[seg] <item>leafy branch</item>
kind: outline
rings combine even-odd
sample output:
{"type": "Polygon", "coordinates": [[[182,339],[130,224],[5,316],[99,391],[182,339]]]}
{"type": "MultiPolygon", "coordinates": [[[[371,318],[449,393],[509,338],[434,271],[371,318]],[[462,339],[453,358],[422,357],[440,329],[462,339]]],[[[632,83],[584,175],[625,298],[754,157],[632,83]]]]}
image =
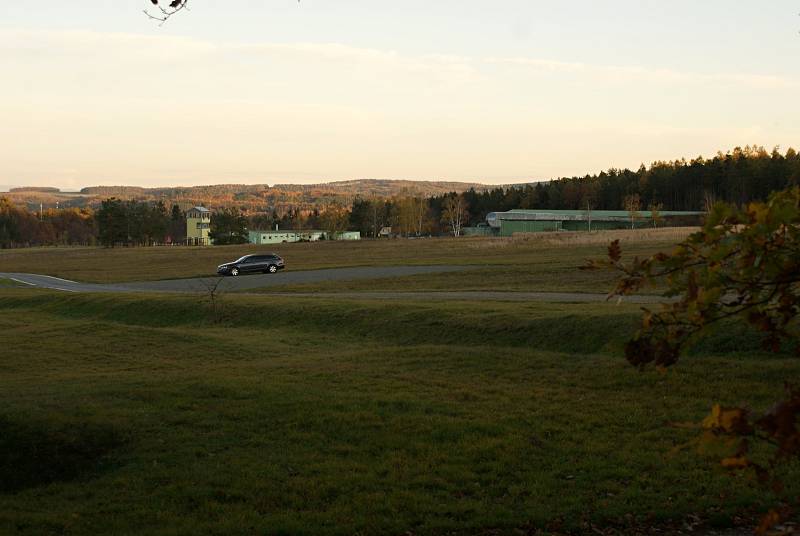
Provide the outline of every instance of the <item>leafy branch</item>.
{"type": "MultiPolygon", "coordinates": [[[[659,253],[648,258],[624,262],[619,240],[609,244],[607,259],[590,261],[583,269],[613,269],[622,275],[609,298],[632,294],[646,287],[666,283],[665,296],[673,299],[656,310],[643,309],[642,325],[625,347],[626,359],[640,369],[650,364],[663,368],[676,364],[683,351],[701,336],[728,319],[739,319],[761,332],[764,349],[779,352],[785,344],[792,344],[799,357],[798,319],[800,315],[800,188],[796,187],[771,195],[767,203],[752,203],[743,209],[722,202],[714,205],[702,229],[677,245],[671,253],[659,253]]],[[[760,482],[780,495],[784,488],[778,474],[788,461],[800,459],[800,389],[787,383],[785,387],[786,396],[764,415],[756,418],[747,408],[715,406],[699,426],[703,431],[700,441],[705,444],[716,440],[730,450],[720,463],[729,470],[752,470],[760,482]],[[758,463],[751,455],[756,442],[770,453],[767,463],[758,463]]],[[[757,530],[761,535],[792,513],[788,504],[770,511],[757,530]]]]}

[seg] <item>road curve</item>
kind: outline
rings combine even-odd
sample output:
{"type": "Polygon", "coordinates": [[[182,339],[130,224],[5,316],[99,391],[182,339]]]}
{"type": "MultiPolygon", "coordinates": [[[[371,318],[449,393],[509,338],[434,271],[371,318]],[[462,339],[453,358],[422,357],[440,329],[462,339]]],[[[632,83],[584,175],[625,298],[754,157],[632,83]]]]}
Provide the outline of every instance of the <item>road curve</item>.
{"type": "MultiPolygon", "coordinates": [[[[453,272],[470,269],[466,266],[410,266],[342,268],[306,271],[290,271],[277,274],[254,275],[222,278],[216,277],[105,284],[82,283],[45,275],[18,273],[0,273],[0,278],[6,278],[25,286],[75,293],[207,293],[212,285],[217,284],[220,291],[245,291],[287,285],[361,279],[374,279],[398,277],[421,274],[453,272]]],[[[281,292],[277,291],[258,295],[278,297],[381,300],[392,299],[456,301],[521,301],[575,303],[595,303],[607,301],[607,295],[597,293],[543,292],[463,291],[354,292],[350,291],[309,293],[305,292],[281,292]]],[[[628,296],[623,301],[630,303],[655,303],[665,301],[660,296],[628,296]]]]}

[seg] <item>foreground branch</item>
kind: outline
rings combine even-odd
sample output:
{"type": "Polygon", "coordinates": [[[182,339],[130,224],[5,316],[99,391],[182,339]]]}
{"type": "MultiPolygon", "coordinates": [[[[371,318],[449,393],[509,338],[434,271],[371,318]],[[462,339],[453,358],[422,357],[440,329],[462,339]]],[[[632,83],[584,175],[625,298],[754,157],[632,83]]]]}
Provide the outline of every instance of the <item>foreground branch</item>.
{"type": "Polygon", "coordinates": [[[171,0],[167,7],[162,6],[159,2],[159,0],[149,0],[158,10],[159,14],[155,15],[148,9],[143,10],[146,16],[152,20],[159,21],[159,25],[163,24],[171,17],[177,13],[187,8],[189,0],[171,0]]]}

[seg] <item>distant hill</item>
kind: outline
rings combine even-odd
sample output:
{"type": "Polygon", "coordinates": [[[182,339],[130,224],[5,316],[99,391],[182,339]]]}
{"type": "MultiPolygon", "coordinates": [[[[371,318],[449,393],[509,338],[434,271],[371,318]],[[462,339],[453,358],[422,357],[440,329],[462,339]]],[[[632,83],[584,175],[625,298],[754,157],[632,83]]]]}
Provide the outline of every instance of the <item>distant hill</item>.
{"type": "Polygon", "coordinates": [[[436,195],[453,191],[460,192],[473,188],[482,190],[487,186],[477,183],[371,179],[369,180],[353,180],[311,184],[277,184],[271,187],[267,185],[252,185],[230,184],[184,187],[147,188],[126,186],[99,186],[83,188],[81,194],[93,196],[114,196],[124,198],[153,197],[157,198],[189,196],[194,197],[261,196],[275,192],[295,192],[312,193],[325,192],[353,196],[358,195],[367,196],[390,197],[403,194],[422,195],[436,195]]]}
{"type": "Polygon", "coordinates": [[[313,184],[300,184],[252,185],[228,184],[204,186],[147,188],[131,186],[94,186],[81,189],[79,193],[64,193],[55,188],[40,187],[15,189],[7,194],[2,194],[16,204],[38,210],[39,203],[51,208],[58,202],[61,207],[97,206],[104,198],[115,197],[126,200],[151,201],[163,201],[166,205],[177,204],[183,209],[201,204],[211,208],[236,207],[246,211],[283,211],[290,208],[309,209],[319,208],[335,203],[349,205],[356,196],[386,198],[403,195],[426,196],[440,195],[451,192],[462,192],[473,188],[482,192],[488,187],[480,183],[365,179],[313,184]]]}
{"type": "Polygon", "coordinates": [[[308,185],[276,184],[273,189],[288,191],[328,191],[351,195],[356,195],[378,197],[391,197],[397,195],[422,195],[426,196],[439,195],[451,192],[462,192],[470,189],[483,190],[487,186],[477,183],[398,180],[372,180],[352,180],[308,185]]]}
{"type": "Polygon", "coordinates": [[[51,187],[43,187],[27,186],[25,187],[21,187],[11,188],[8,192],[18,192],[16,193],[25,192],[29,192],[52,193],[60,193],[60,189],[51,187]]]}

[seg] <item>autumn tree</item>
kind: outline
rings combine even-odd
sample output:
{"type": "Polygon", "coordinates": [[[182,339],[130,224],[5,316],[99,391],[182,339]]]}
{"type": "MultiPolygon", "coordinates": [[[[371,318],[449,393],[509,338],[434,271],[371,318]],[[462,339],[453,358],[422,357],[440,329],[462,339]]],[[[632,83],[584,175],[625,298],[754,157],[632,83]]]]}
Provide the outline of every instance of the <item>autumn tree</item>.
{"type": "Polygon", "coordinates": [[[15,206],[6,198],[0,197],[0,248],[6,248],[51,245],[90,245],[95,243],[96,229],[92,212],[88,209],[67,208],[59,209],[44,209],[35,214],[22,207],[15,206]]]}
{"type": "Polygon", "coordinates": [[[430,205],[429,200],[423,197],[414,197],[411,201],[411,209],[413,217],[413,225],[416,236],[421,236],[430,228],[430,205]]]}
{"type": "Polygon", "coordinates": [[[96,238],[96,227],[92,212],[88,209],[69,208],[49,211],[45,215],[45,219],[52,223],[55,230],[57,243],[61,245],[94,245],[96,238]]]}
{"type": "Polygon", "coordinates": [[[635,225],[635,221],[640,217],[639,211],[641,210],[641,200],[639,194],[630,194],[624,198],[624,208],[628,213],[630,221],[631,229],[634,229],[635,225]]]}
{"type": "Polygon", "coordinates": [[[15,209],[6,197],[0,197],[0,247],[4,248],[13,247],[15,243],[19,242],[19,237],[18,226],[15,215],[15,209]]]}
{"type": "Polygon", "coordinates": [[[406,196],[394,198],[392,201],[391,218],[393,221],[394,226],[401,235],[410,236],[415,228],[415,219],[413,198],[406,196]]]}
{"type": "Polygon", "coordinates": [[[656,228],[663,222],[663,217],[662,215],[663,203],[650,203],[649,209],[651,214],[651,219],[653,227],[656,228]]]}
{"type": "MultiPolygon", "coordinates": [[[[608,260],[589,264],[586,268],[611,267],[623,274],[611,296],[622,296],[634,293],[646,286],[665,283],[668,289],[664,296],[676,298],[655,310],[645,309],[641,327],[625,347],[626,358],[633,366],[644,367],[651,364],[665,368],[675,365],[686,348],[710,331],[731,321],[741,321],[761,332],[764,349],[776,352],[788,343],[800,356],[800,187],[772,194],[767,203],[752,203],[743,208],[724,203],[715,203],[702,229],[678,245],[674,251],[623,263],[619,240],[610,244],[608,260]]],[[[745,408],[715,406],[701,425],[705,439],[718,439],[731,448],[720,464],[731,469],[752,471],[763,484],[769,484],[776,493],[782,491],[781,472],[788,462],[800,462],[800,387],[786,384],[786,396],[765,414],[757,416],[745,408]],[[755,450],[771,453],[768,463],[757,462],[751,454],[755,450]]],[[[758,529],[762,534],[791,513],[791,503],[770,511],[758,529]]]]}
{"type": "Polygon", "coordinates": [[[328,206],[319,216],[319,222],[322,229],[326,231],[329,239],[336,239],[337,235],[346,230],[349,224],[349,211],[345,208],[337,204],[333,204],[328,206]]]}
{"type": "Polygon", "coordinates": [[[443,207],[441,220],[448,225],[454,237],[459,237],[464,227],[469,219],[468,207],[463,195],[453,193],[446,198],[443,207]]]}

